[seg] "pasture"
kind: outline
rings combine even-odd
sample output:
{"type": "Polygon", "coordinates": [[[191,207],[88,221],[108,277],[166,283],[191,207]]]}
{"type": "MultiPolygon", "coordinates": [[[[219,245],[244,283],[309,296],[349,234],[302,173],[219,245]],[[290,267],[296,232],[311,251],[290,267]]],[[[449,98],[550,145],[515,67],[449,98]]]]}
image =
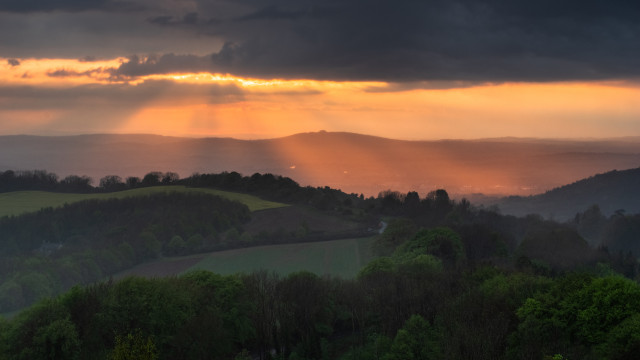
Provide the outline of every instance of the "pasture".
{"type": "Polygon", "coordinates": [[[183,186],[174,185],[172,186],[161,186],[141,188],[110,193],[76,194],[78,193],[59,193],[40,191],[21,191],[5,193],[0,193],[0,217],[6,216],[19,215],[25,213],[37,211],[44,208],[51,207],[55,208],[62,206],[67,203],[71,203],[91,199],[123,198],[128,197],[143,196],[159,192],[200,192],[220,196],[231,200],[238,201],[248,206],[251,211],[255,211],[276,208],[286,206],[285,204],[264,200],[252,195],[244,194],[205,188],[190,188],[183,186]]]}
{"type": "Polygon", "coordinates": [[[242,272],[246,273],[258,270],[263,270],[273,271],[281,275],[286,275],[294,272],[306,270],[321,276],[326,275],[338,276],[344,278],[353,278],[363,266],[373,258],[371,247],[374,237],[349,239],[328,241],[264,246],[231,250],[211,253],[187,270],[206,270],[221,274],[230,274],[242,272]]]}

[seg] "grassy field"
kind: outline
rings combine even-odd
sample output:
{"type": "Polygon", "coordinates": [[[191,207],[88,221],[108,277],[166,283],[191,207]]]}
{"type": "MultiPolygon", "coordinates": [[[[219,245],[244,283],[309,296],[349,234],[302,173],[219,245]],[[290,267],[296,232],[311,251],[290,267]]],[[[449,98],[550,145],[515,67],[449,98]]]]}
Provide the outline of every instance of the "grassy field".
{"type": "Polygon", "coordinates": [[[160,186],[156,187],[151,187],[135,189],[112,193],[86,194],[62,193],[58,193],[39,191],[22,191],[6,193],[0,193],[0,217],[8,215],[17,215],[29,212],[33,212],[48,207],[58,207],[67,203],[71,203],[89,199],[97,199],[120,198],[147,195],[152,193],[161,192],[177,191],[182,192],[202,192],[219,196],[238,201],[247,205],[251,211],[281,207],[287,205],[261,199],[252,195],[222,191],[218,190],[201,188],[188,188],[184,186],[160,186]]]}
{"type": "Polygon", "coordinates": [[[353,278],[364,265],[373,258],[370,248],[374,238],[366,238],[350,239],[308,243],[263,246],[225,251],[212,253],[187,270],[203,269],[222,274],[231,274],[241,272],[249,272],[262,269],[273,271],[283,275],[298,271],[306,270],[319,275],[327,274],[344,278],[353,278]]]}

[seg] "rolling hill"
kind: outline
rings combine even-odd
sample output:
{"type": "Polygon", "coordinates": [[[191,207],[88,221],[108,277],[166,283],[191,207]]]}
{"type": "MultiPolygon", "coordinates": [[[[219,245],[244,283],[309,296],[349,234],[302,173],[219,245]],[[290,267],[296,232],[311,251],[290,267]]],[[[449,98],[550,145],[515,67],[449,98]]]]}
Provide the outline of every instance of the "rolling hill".
{"type": "Polygon", "coordinates": [[[61,175],[89,175],[96,183],[104,175],[141,176],[150,171],[175,171],[183,177],[196,173],[216,173],[224,171],[236,171],[242,174],[271,173],[290,177],[302,185],[328,186],[346,191],[376,196],[382,190],[391,189],[405,192],[414,190],[422,194],[443,187],[452,195],[478,193],[504,195],[526,195],[537,194],[592,175],[616,169],[628,169],[640,166],[640,138],[624,138],[604,140],[554,140],[509,138],[473,140],[405,141],[349,133],[320,132],[304,133],[282,138],[258,140],[239,140],[227,138],[184,138],[149,135],[90,135],[51,137],[35,136],[0,136],[0,170],[24,170],[43,169],[61,175]]]}
{"type": "Polygon", "coordinates": [[[226,198],[230,200],[238,201],[248,206],[250,211],[254,211],[281,207],[287,205],[261,199],[251,195],[212,189],[198,188],[188,188],[184,186],[156,186],[122,191],[111,193],[94,193],[90,194],[62,193],[39,191],[21,191],[4,193],[0,193],[0,217],[10,215],[19,215],[24,213],[37,211],[44,208],[51,207],[55,208],[68,204],[91,199],[105,199],[133,197],[165,192],[180,192],[184,193],[193,192],[201,192],[226,198]]]}
{"type": "Polygon", "coordinates": [[[609,216],[619,210],[623,210],[627,213],[640,213],[640,168],[607,172],[586,178],[567,185],[556,188],[539,195],[524,197],[514,196],[486,202],[487,205],[497,205],[503,213],[519,216],[533,213],[563,221],[573,218],[577,212],[582,212],[592,205],[597,204],[605,216],[609,216]]]}

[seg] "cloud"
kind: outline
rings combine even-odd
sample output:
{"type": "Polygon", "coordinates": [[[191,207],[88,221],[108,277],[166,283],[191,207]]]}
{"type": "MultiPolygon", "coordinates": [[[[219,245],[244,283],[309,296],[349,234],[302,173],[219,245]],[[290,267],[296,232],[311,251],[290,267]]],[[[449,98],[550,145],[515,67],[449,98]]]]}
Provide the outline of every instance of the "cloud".
{"type": "MultiPolygon", "coordinates": [[[[560,2],[548,0],[521,2],[506,0],[462,0],[456,1],[434,0],[417,1],[411,0],[327,0],[320,2],[292,0],[239,0],[233,8],[213,13],[214,6],[223,2],[198,2],[197,19],[207,19],[216,15],[219,21],[211,24],[199,23],[196,32],[223,38],[227,43],[220,51],[212,55],[213,64],[219,71],[254,77],[314,78],[340,80],[378,80],[398,82],[431,81],[461,81],[482,82],[588,80],[640,77],[640,21],[640,2],[625,0],[614,0],[609,2],[568,0],[560,2]]],[[[174,17],[156,21],[157,25],[171,25],[174,17]]]]}
{"type": "Polygon", "coordinates": [[[194,12],[190,12],[179,18],[170,15],[166,15],[151,17],[146,20],[151,23],[156,25],[169,26],[186,25],[190,26],[197,25],[199,21],[198,14],[194,12]]]}
{"type": "Polygon", "coordinates": [[[0,12],[26,13],[59,11],[70,12],[78,12],[92,10],[121,11],[139,11],[143,9],[142,5],[129,1],[105,0],[57,0],[53,1],[49,0],[3,0],[0,4],[0,12]]]}
{"type": "Polygon", "coordinates": [[[113,80],[126,80],[142,76],[156,74],[181,73],[192,73],[213,71],[214,67],[209,56],[185,55],[178,55],[170,53],[161,56],[155,55],[149,55],[145,57],[141,57],[136,55],[129,57],[128,61],[123,63],[116,69],[111,70],[113,80]]]}
{"type": "Polygon", "coordinates": [[[18,66],[20,65],[20,61],[16,59],[8,59],[7,62],[9,65],[13,67],[18,66]]]}
{"type": "Polygon", "coordinates": [[[513,1],[509,0],[303,0],[183,0],[179,1],[121,0],[11,0],[0,3],[0,51],[7,57],[59,57],[77,58],[87,55],[108,58],[131,56],[130,60],[114,71],[114,75],[123,78],[155,73],[208,71],[257,78],[305,78],[325,80],[360,80],[420,84],[428,86],[526,81],[533,82],[640,78],[640,2],[633,0],[564,0],[513,1]]]}
{"type": "Polygon", "coordinates": [[[4,103],[3,110],[60,110],[80,108],[85,109],[97,109],[108,110],[114,108],[140,108],[150,103],[160,103],[165,106],[195,104],[211,104],[232,103],[244,100],[244,94],[241,89],[232,84],[207,84],[203,85],[187,84],[181,84],[167,80],[148,80],[139,85],[119,84],[95,84],[64,87],[0,86],[0,102],[4,103]]]}
{"type": "Polygon", "coordinates": [[[97,58],[94,56],[85,56],[78,59],[81,62],[93,62],[97,61],[97,58]]]}
{"type": "Polygon", "coordinates": [[[45,12],[16,14],[0,12],[0,54],[7,58],[54,58],[77,59],[88,56],[100,59],[110,59],[129,56],[133,54],[164,53],[189,53],[202,55],[216,51],[221,47],[223,42],[210,36],[199,36],[185,26],[168,26],[160,27],[150,23],[146,20],[154,14],[147,11],[120,13],[103,11],[69,12],[45,12]]]}

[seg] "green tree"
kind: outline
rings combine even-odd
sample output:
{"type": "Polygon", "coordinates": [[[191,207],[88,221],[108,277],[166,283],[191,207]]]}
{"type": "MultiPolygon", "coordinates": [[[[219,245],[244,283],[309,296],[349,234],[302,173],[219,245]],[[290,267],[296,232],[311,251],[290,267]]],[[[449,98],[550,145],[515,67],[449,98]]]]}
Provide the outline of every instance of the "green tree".
{"type": "Polygon", "coordinates": [[[187,244],[186,243],[181,236],[177,235],[174,235],[166,246],[166,254],[169,255],[179,255],[184,254],[187,248],[187,244]]]}
{"type": "Polygon", "coordinates": [[[80,351],[80,341],[75,327],[68,317],[60,319],[57,319],[46,325],[38,329],[33,338],[34,358],[43,359],[74,359],[78,358],[80,351]]]}
{"type": "Polygon", "coordinates": [[[640,286],[633,281],[617,276],[611,276],[593,279],[586,276],[571,275],[555,281],[554,285],[547,291],[527,300],[517,313],[521,320],[515,333],[510,351],[512,359],[535,359],[547,354],[562,354],[570,358],[625,358],[638,347],[638,337],[634,329],[638,328],[638,317],[640,313],[640,286]]]}
{"type": "Polygon", "coordinates": [[[412,315],[402,328],[398,331],[394,339],[389,352],[384,358],[384,360],[418,360],[441,359],[442,355],[440,348],[440,333],[435,329],[423,318],[419,315],[412,315]]]}
{"type": "Polygon", "coordinates": [[[393,255],[394,259],[399,262],[404,262],[412,258],[425,254],[430,254],[436,256],[441,259],[446,266],[450,267],[454,267],[460,264],[465,258],[465,251],[460,236],[451,229],[443,227],[439,227],[429,230],[420,230],[408,241],[401,246],[397,248],[393,255]]]}
{"type": "Polygon", "coordinates": [[[115,339],[115,347],[111,356],[111,360],[154,360],[158,358],[157,350],[155,344],[150,336],[143,336],[141,331],[138,330],[133,333],[129,333],[125,336],[117,335],[115,339]]]}
{"type": "Polygon", "coordinates": [[[9,347],[9,353],[20,359],[76,359],[80,351],[80,340],[75,325],[71,322],[69,312],[58,300],[46,299],[23,312],[13,321],[11,328],[7,335],[9,347]]]}
{"type": "Polygon", "coordinates": [[[376,238],[373,245],[373,250],[377,255],[386,256],[391,255],[396,248],[411,238],[415,233],[417,229],[416,225],[411,220],[400,218],[390,220],[383,233],[376,238]]]}
{"type": "Polygon", "coordinates": [[[160,255],[162,244],[156,237],[154,233],[150,231],[144,231],[139,234],[138,244],[139,244],[138,256],[142,257],[143,259],[156,258],[160,255]]]}

